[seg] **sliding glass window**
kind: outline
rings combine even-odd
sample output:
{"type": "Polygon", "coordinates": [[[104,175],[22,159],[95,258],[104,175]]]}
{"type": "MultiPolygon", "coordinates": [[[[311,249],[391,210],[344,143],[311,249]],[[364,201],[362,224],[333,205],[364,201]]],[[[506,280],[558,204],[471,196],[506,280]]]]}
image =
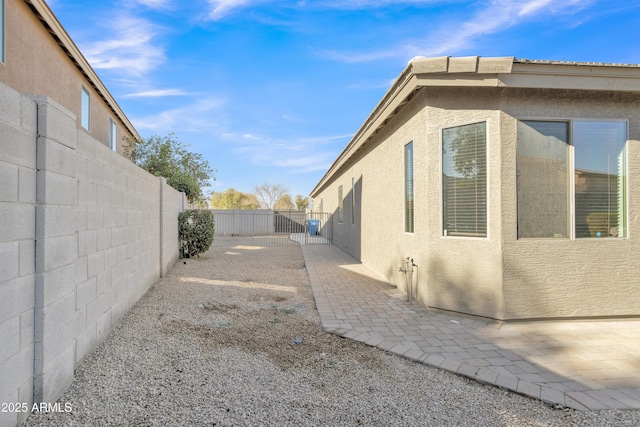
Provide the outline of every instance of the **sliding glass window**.
{"type": "Polygon", "coordinates": [[[569,124],[565,122],[547,122],[521,121],[518,127],[516,166],[517,174],[517,191],[518,237],[569,237],[569,187],[570,183],[569,164],[569,124]]]}
{"type": "Polygon", "coordinates": [[[572,237],[581,238],[614,237],[627,237],[627,174],[626,143],[627,133],[626,122],[620,121],[521,121],[518,126],[517,157],[517,176],[518,238],[572,237]]]}
{"type": "Polygon", "coordinates": [[[597,122],[575,121],[573,125],[573,139],[575,150],[575,237],[626,237],[626,219],[627,215],[626,204],[626,122],[597,122]]]}

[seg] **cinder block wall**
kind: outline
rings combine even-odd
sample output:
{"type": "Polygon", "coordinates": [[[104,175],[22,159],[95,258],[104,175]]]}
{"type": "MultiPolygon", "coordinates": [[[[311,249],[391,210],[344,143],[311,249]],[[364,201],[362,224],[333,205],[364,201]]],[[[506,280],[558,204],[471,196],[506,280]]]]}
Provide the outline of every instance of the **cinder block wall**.
{"type": "MultiPolygon", "coordinates": [[[[0,401],[27,403],[30,409],[32,402],[54,402],[71,383],[74,369],[97,345],[158,278],[165,274],[178,258],[178,240],[177,217],[185,205],[184,195],[169,187],[164,179],[152,176],[97,141],[77,126],[75,116],[50,98],[36,96],[24,96],[0,84],[0,174],[3,184],[0,190],[0,384],[0,401]]],[[[0,425],[14,425],[25,419],[28,413],[0,413],[0,425]]]]}
{"type": "MultiPolygon", "coordinates": [[[[0,183],[0,269],[0,402],[32,402],[34,349],[34,313],[35,249],[36,158],[37,110],[36,103],[0,83],[0,183]]],[[[0,412],[0,426],[9,426],[23,420],[28,414],[7,413],[0,412]]]]}

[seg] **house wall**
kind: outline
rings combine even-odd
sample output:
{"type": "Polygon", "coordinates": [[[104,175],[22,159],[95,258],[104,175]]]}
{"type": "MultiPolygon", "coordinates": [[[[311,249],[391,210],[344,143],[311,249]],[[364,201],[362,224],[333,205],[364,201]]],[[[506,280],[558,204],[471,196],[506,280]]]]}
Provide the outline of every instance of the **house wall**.
{"type": "Polygon", "coordinates": [[[322,198],[325,211],[334,213],[334,243],[356,257],[387,280],[406,291],[405,276],[398,271],[404,257],[413,258],[418,267],[413,279],[417,286],[417,299],[422,304],[443,309],[497,318],[503,316],[502,285],[502,264],[500,236],[500,113],[488,108],[499,101],[496,90],[482,90],[460,94],[455,91],[434,88],[420,93],[352,160],[344,168],[316,198],[322,198]],[[441,237],[441,158],[440,135],[442,127],[469,123],[477,121],[487,121],[489,151],[499,155],[489,157],[489,239],[441,237]],[[412,141],[414,153],[414,174],[415,220],[414,233],[405,233],[404,210],[404,145],[412,141]],[[344,222],[339,225],[335,214],[338,202],[338,187],[342,183],[344,190],[344,222]],[[356,179],[356,225],[351,225],[351,177],[356,179]]]}
{"type": "Polygon", "coordinates": [[[404,275],[398,272],[403,257],[411,257],[419,267],[412,280],[418,283],[417,298],[421,304],[431,307],[499,319],[520,319],[631,316],[640,315],[640,293],[638,289],[640,216],[640,114],[638,95],[533,89],[481,88],[428,88],[423,90],[343,167],[316,196],[316,200],[322,198],[325,211],[334,213],[334,242],[387,280],[406,291],[404,275]],[[525,118],[629,119],[628,164],[629,237],[624,239],[517,239],[516,148],[516,120],[525,118]],[[442,127],[487,121],[488,156],[488,238],[442,237],[442,206],[441,137],[442,127]],[[412,140],[414,145],[414,165],[415,233],[404,233],[404,145],[412,140]],[[344,188],[344,222],[340,225],[335,218],[339,184],[344,188]],[[358,182],[355,226],[351,224],[351,177],[358,182]]]}
{"type": "Polygon", "coordinates": [[[122,153],[123,138],[131,135],[120,119],[115,115],[86,78],[62,49],[24,0],[5,0],[5,63],[0,62],[0,80],[21,93],[43,95],[52,98],[74,114],[77,119],[76,127],[81,128],[81,91],[83,86],[90,92],[90,135],[108,147],[110,146],[110,118],[116,123],[117,133],[118,152],[122,153]]]}
{"type": "Polygon", "coordinates": [[[513,319],[562,317],[623,316],[640,316],[640,290],[638,276],[640,269],[640,240],[640,151],[640,96],[636,94],[572,92],[564,91],[504,89],[501,102],[503,154],[502,158],[504,267],[505,318],[513,319]],[[515,152],[517,118],[568,119],[628,119],[628,187],[629,219],[628,238],[592,239],[517,239],[517,222],[515,152]]]}
{"type": "MultiPolygon", "coordinates": [[[[0,356],[0,401],[27,403],[30,409],[32,402],[54,402],[72,381],[74,368],[89,354],[158,278],[174,263],[178,256],[177,217],[185,204],[184,195],[167,186],[164,179],[152,176],[102,144],[76,125],[75,114],[45,96],[25,96],[0,83],[0,174],[3,184],[0,195],[0,356]]],[[[0,425],[14,425],[25,419],[28,413],[0,413],[0,425]]]]}

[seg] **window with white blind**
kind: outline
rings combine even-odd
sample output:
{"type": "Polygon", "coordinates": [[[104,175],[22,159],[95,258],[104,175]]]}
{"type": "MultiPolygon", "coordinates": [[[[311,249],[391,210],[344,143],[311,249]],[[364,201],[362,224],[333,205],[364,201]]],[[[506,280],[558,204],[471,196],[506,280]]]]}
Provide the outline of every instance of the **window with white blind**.
{"type": "Polygon", "coordinates": [[[413,150],[413,143],[411,142],[406,144],[404,150],[405,172],[405,232],[412,233],[414,232],[414,173],[413,150]]]}
{"type": "Polygon", "coordinates": [[[338,221],[339,223],[343,223],[343,187],[341,184],[338,188],[338,221]]]}
{"type": "Polygon", "coordinates": [[[593,238],[606,237],[627,237],[627,166],[626,151],[627,127],[625,121],[521,121],[518,126],[517,157],[518,238],[537,237],[593,238]]]}
{"type": "Polygon", "coordinates": [[[0,0],[0,62],[5,62],[4,55],[5,40],[4,21],[4,14],[5,16],[4,9],[5,9],[4,0],[0,0]]]}
{"type": "Polygon", "coordinates": [[[84,87],[82,87],[81,98],[81,126],[87,130],[89,130],[90,124],[90,96],[88,90],[84,87]]]}
{"type": "Polygon", "coordinates": [[[570,192],[569,155],[569,124],[565,122],[541,122],[521,121],[518,126],[516,166],[517,174],[517,201],[518,237],[569,237],[569,198],[570,192]]]}
{"type": "Polygon", "coordinates": [[[117,151],[117,129],[116,124],[114,121],[110,119],[110,147],[113,151],[117,151]]]}
{"type": "Polygon", "coordinates": [[[356,205],[355,184],[355,180],[352,176],[351,185],[351,225],[355,225],[355,214],[356,205]]]}
{"type": "Polygon", "coordinates": [[[487,171],[486,122],[472,124],[442,129],[442,181],[443,203],[443,236],[487,237],[487,171]]]}

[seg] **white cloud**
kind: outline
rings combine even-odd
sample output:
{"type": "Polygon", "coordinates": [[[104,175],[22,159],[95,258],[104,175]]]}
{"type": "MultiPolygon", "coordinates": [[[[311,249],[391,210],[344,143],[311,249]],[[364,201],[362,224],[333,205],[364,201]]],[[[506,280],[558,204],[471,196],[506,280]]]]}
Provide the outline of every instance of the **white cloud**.
{"type": "Polygon", "coordinates": [[[428,40],[420,45],[414,46],[412,51],[407,53],[416,54],[437,55],[459,50],[469,46],[476,38],[501,31],[518,25],[524,21],[542,16],[549,20],[553,15],[572,14],[589,6],[592,2],[585,0],[492,0],[487,7],[479,11],[470,19],[454,30],[443,31],[432,40],[428,40]]]}
{"type": "Polygon", "coordinates": [[[171,0],[137,0],[139,4],[148,7],[152,9],[166,9],[170,7],[170,4],[171,0]]]}
{"type": "Polygon", "coordinates": [[[137,98],[154,97],[158,97],[181,96],[190,95],[190,93],[184,91],[179,89],[154,89],[150,90],[127,94],[122,97],[125,98],[137,98]]]}
{"type": "Polygon", "coordinates": [[[233,151],[246,158],[251,164],[281,168],[292,174],[326,170],[347,141],[353,136],[345,135],[310,137],[301,137],[289,139],[266,137],[250,134],[248,139],[245,135],[229,134],[224,135],[225,139],[235,142],[237,146],[233,151]]]}
{"type": "MultiPolygon", "coordinates": [[[[527,21],[540,18],[550,19],[554,16],[576,14],[599,0],[491,0],[469,18],[458,23],[454,22],[447,22],[425,39],[411,42],[405,42],[400,46],[396,46],[378,51],[353,53],[332,51],[320,53],[327,58],[348,63],[366,62],[397,57],[432,56],[447,54],[453,54],[457,51],[468,48],[473,45],[474,41],[482,36],[503,31],[527,21]]],[[[388,0],[388,5],[395,2],[388,0]]]]}
{"type": "Polygon", "coordinates": [[[167,110],[154,115],[136,118],[132,118],[132,122],[137,129],[146,129],[158,133],[166,131],[173,131],[177,129],[188,131],[199,131],[197,132],[217,130],[219,125],[212,113],[226,103],[223,99],[213,97],[201,100],[193,104],[167,110]]]}
{"type": "Polygon", "coordinates": [[[83,44],[81,50],[93,68],[100,69],[118,70],[129,75],[141,76],[165,62],[165,53],[163,48],[159,46],[155,38],[158,31],[150,22],[141,18],[122,15],[111,19],[103,25],[110,30],[111,34],[104,40],[83,44]]]}
{"type": "Polygon", "coordinates": [[[265,0],[207,0],[207,2],[212,7],[208,15],[208,19],[216,20],[220,19],[230,13],[234,9],[250,6],[250,5],[260,3],[264,3],[265,0]]]}
{"type": "Polygon", "coordinates": [[[314,6],[320,6],[325,8],[340,9],[346,9],[355,10],[359,9],[368,10],[375,8],[380,8],[399,5],[419,5],[442,4],[446,4],[461,3],[466,0],[329,0],[317,1],[312,2],[314,6]]]}
{"type": "MultiPolygon", "coordinates": [[[[318,10],[334,9],[343,10],[369,10],[396,5],[410,5],[448,3],[460,3],[466,0],[314,0],[310,1],[301,1],[293,2],[285,7],[304,8],[318,10]]],[[[214,20],[218,20],[226,16],[236,9],[240,9],[262,4],[274,3],[283,4],[274,0],[206,0],[210,7],[208,19],[214,20]]]]}

